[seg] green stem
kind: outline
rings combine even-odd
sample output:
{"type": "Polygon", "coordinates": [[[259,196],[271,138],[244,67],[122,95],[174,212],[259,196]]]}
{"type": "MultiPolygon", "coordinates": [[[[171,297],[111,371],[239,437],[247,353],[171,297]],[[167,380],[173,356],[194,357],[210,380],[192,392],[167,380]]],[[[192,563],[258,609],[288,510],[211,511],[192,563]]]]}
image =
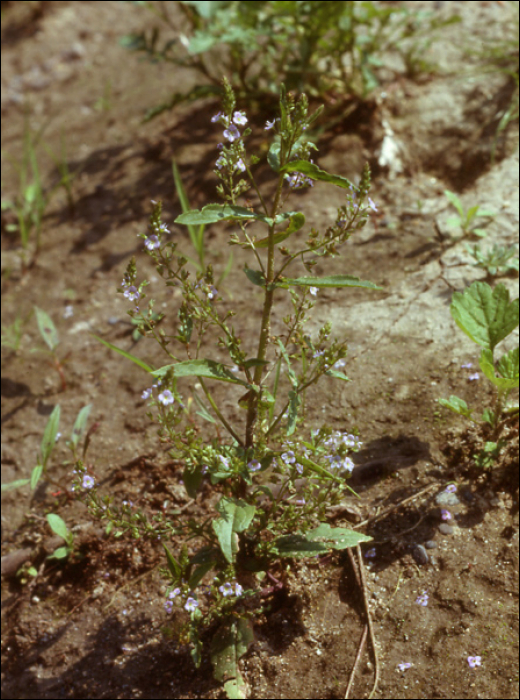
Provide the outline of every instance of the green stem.
{"type": "Polygon", "coordinates": [[[226,429],[237,442],[241,447],[244,447],[244,443],[230,425],[220,411],[217,406],[214,400],[201,377],[199,379],[200,383],[207,398],[209,402],[215,413],[219,419],[226,429]]]}

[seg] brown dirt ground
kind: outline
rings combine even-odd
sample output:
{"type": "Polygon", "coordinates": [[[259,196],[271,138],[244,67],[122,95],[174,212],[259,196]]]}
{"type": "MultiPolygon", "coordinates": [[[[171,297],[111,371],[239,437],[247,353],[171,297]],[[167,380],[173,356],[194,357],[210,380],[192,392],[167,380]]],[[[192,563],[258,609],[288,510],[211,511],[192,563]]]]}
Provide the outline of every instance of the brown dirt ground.
{"type": "MultiPolygon", "coordinates": [[[[460,364],[478,359],[474,346],[455,329],[448,310],[451,293],[484,276],[470,265],[462,245],[442,249],[438,242],[449,214],[443,194],[445,187],[460,192],[466,207],[477,202],[498,212],[490,229],[491,239],[503,245],[516,242],[518,225],[518,135],[515,123],[501,140],[494,166],[489,157],[501,103],[511,94],[502,76],[472,68],[460,47],[502,37],[510,25],[507,3],[423,3],[441,13],[460,12],[464,22],[443,32],[431,55],[441,70],[416,82],[400,78],[384,84],[369,105],[320,140],[319,166],[353,178],[366,158],[375,170],[372,194],[380,212],[327,271],[352,273],[386,288],[381,292],[320,292],[316,316],[330,319],[337,334],[347,336],[349,385],[326,384],[309,394],[307,412],[309,427],[326,420],[339,430],[358,428],[364,444],[352,475],[363,518],[372,517],[433,484],[430,494],[393,510],[364,529],[374,538],[376,557],[367,561],[367,581],[381,668],[377,698],[518,698],[518,418],[507,425],[508,447],[492,474],[478,472],[471,457],[486,436],[439,410],[436,398],[457,393],[476,406],[487,405],[491,395],[484,383],[469,382],[460,364]],[[432,499],[450,480],[458,483],[452,534],[440,533],[439,505],[432,499]],[[391,167],[378,165],[380,149],[390,124],[399,152],[391,167]],[[412,555],[413,546],[434,540],[428,564],[418,565],[412,555]],[[427,608],[413,602],[425,589],[431,596],[427,608]],[[480,668],[468,668],[468,655],[482,656],[480,668]],[[402,674],[396,667],[404,660],[414,665],[402,674]]],[[[142,126],[143,110],[161,102],[170,90],[189,90],[196,77],[189,71],[141,62],[118,47],[117,38],[144,26],[140,9],[122,2],[11,3],[2,16],[2,197],[16,194],[17,178],[11,159],[20,158],[25,104],[34,130],[45,125],[44,142],[57,154],[64,133],[70,171],[76,171],[73,212],[61,192],[50,203],[43,223],[43,248],[33,268],[22,271],[17,240],[2,230],[2,321],[8,326],[19,314],[26,322],[19,352],[2,351],[2,483],[29,476],[50,411],[59,402],[65,436],[83,404],[93,403],[90,425],[98,421],[88,458],[104,490],[153,512],[166,501],[178,506],[186,502],[178,471],[157,439],[140,395],[148,382],[140,369],[109,352],[89,335],[91,331],[126,349],[132,348],[124,300],[114,292],[133,253],[142,275],[149,274],[158,307],[175,309],[178,299],[163,292],[136,235],[146,228],[151,199],[162,199],[169,223],[180,213],[171,178],[171,158],[175,155],[194,207],[214,200],[217,133],[208,118],[218,107],[212,100],[190,107],[184,106],[142,126]],[[59,330],[67,383],[65,392],[44,357],[29,352],[40,343],[31,307],[36,304],[51,314],[59,330]],[[73,304],[73,318],[62,318],[67,304],[73,304]]],[[[107,540],[82,504],[59,496],[46,484],[31,501],[27,491],[9,492],[2,497],[2,556],[20,552],[40,573],[24,584],[10,574],[2,577],[2,698],[223,698],[207,657],[197,671],[163,610],[162,549],[145,540],[107,540]],[[43,515],[57,511],[76,532],[78,554],[62,567],[45,561],[54,545],[43,515]]],[[[273,597],[255,626],[255,640],[242,663],[251,698],[342,698],[364,625],[363,602],[347,556],[289,565],[284,590],[273,597]]],[[[237,309],[236,328],[248,338],[255,328],[256,292],[245,295],[241,271],[222,285],[221,304],[237,309]]],[[[310,225],[324,225],[341,202],[341,193],[318,185],[297,196],[310,225]]],[[[209,259],[218,271],[226,263],[228,230],[215,226],[208,233],[209,259]]],[[[366,697],[373,682],[374,660],[364,652],[353,697],[366,697]]],[[[70,484],[70,466],[62,439],[52,457],[52,475],[70,484]]],[[[150,341],[141,341],[131,350],[157,366],[164,363],[150,341]]],[[[235,393],[219,393],[229,418],[240,421],[235,393]]],[[[44,149],[39,150],[45,183],[56,181],[56,172],[44,149]]],[[[211,502],[200,499],[188,513],[207,514],[211,502]]],[[[189,254],[185,231],[173,230],[189,254]]],[[[518,281],[512,277],[502,280],[513,293],[518,281]]],[[[235,258],[238,271],[244,261],[239,251],[235,258]]]]}

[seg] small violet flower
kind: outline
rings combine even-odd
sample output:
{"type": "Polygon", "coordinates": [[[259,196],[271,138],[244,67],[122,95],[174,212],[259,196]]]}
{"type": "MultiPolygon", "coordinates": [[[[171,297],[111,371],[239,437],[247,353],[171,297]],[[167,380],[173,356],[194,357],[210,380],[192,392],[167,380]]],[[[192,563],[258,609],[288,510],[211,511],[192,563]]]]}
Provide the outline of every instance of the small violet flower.
{"type": "Polygon", "coordinates": [[[124,296],[131,301],[135,301],[139,299],[140,295],[140,294],[136,287],[132,285],[127,288],[124,293],[124,296]]]}
{"type": "Polygon", "coordinates": [[[219,112],[211,118],[211,122],[214,123],[218,122],[223,115],[223,113],[221,112],[219,112]]]}
{"type": "Polygon", "coordinates": [[[85,489],[90,489],[94,486],[95,482],[95,478],[89,475],[85,475],[83,478],[82,483],[82,487],[85,489]]]}
{"type": "Polygon", "coordinates": [[[472,368],[473,367],[473,363],[472,362],[468,362],[461,365],[461,368],[468,369],[472,368]]]}
{"type": "Polygon", "coordinates": [[[226,597],[232,595],[233,595],[233,591],[232,584],[228,582],[225,583],[219,587],[219,590],[225,598],[226,597]]]}
{"type": "Polygon", "coordinates": [[[415,602],[419,605],[426,607],[428,604],[429,597],[426,591],[423,591],[422,595],[418,596],[418,597],[415,602]]]}
{"type": "Polygon", "coordinates": [[[442,520],[447,521],[452,519],[452,515],[451,514],[448,510],[444,509],[442,509],[441,512],[441,516],[442,520]]]}
{"type": "Polygon", "coordinates": [[[316,296],[319,290],[319,288],[312,286],[309,289],[309,291],[312,296],[316,296]]]}
{"type": "Polygon", "coordinates": [[[293,464],[295,461],[295,457],[294,452],[290,450],[290,451],[286,452],[281,455],[282,460],[287,464],[293,464]]]}
{"type": "Polygon", "coordinates": [[[469,656],[467,659],[468,663],[471,668],[474,668],[481,665],[481,657],[479,656],[469,656]]]}
{"type": "Polygon", "coordinates": [[[446,487],[445,491],[449,493],[453,493],[457,491],[457,487],[455,484],[451,484],[446,487]]]}
{"type": "Polygon", "coordinates": [[[233,122],[238,125],[242,126],[246,124],[248,121],[244,111],[235,111],[233,117],[233,122]]]}
{"type": "Polygon", "coordinates": [[[403,672],[408,669],[412,666],[412,663],[408,662],[405,662],[398,664],[398,669],[403,672]]]}
{"type": "Polygon", "coordinates": [[[148,388],[144,390],[141,395],[141,398],[145,400],[149,398],[152,394],[152,388],[148,388]]]}
{"type": "Polygon", "coordinates": [[[184,606],[185,610],[189,612],[193,612],[199,605],[198,601],[194,599],[194,598],[190,596],[187,600],[184,606]]]}
{"type": "Polygon", "coordinates": [[[470,375],[469,374],[468,380],[471,381],[479,380],[479,376],[478,372],[470,375]]]}
{"type": "Polygon", "coordinates": [[[145,247],[149,250],[153,250],[160,247],[160,241],[157,235],[152,235],[145,239],[145,247]]]}
{"type": "Polygon", "coordinates": [[[216,166],[219,170],[222,169],[223,166],[226,165],[226,159],[221,155],[217,160],[215,164],[216,166]]]}
{"type": "Polygon", "coordinates": [[[241,172],[245,172],[246,171],[246,167],[243,160],[240,158],[237,162],[235,166],[235,169],[241,172]]]}
{"type": "Polygon", "coordinates": [[[63,318],[66,319],[72,317],[74,314],[73,306],[71,305],[67,305],[64,310],[63,314],[63,318]]]}
{"type": "Polygon", "coordinates": [[[232,125],[231,123],[225,131],[224,129],[223,135],[231,142],[235,141],[236,139],[240,138],[240,133],[236,126],[232,123],[232,125]]]}
{"type": "Polygon", "coordinates": [[[208,300],[212,300],[216,298],[218,294],[218,290],[212,285],[210,288],[210,290],[207,294],[207,296],[208,300]]]}
{"type": "Polygon", "coordinates": [[[378,211],[377,207],[373,201],[369,196],[368,198],[368,202],[371,209],[376,212],[378,211]]]}
{"type": "Polygon", "coordinates": [[[167,405],[172,404],[174,401],[174,397],[171,391],[169,390],[165,390],[159,394],[158,397],[159,402],[166,406],[167,405]]]}
{"type": "Polygon", "coordinates": [[[250,471],[254,472],[260,470],[261,468],[261,464],[258,460],[254,459],[253,459],[247,465],[250,471]]]}
{"type": "Polygon", "coordinates": [[[266,123],[265,130],[269,130],[273,128],[275,124],[276,120],[277,119],[273,119],[270,123],[270,121],[266,121],[266,123]]]}
{"type": "Polygon", "coordinates": [[[376,548],[372,547],[365,553],[365,558],[374,558],[376,555],[376,548]]]}

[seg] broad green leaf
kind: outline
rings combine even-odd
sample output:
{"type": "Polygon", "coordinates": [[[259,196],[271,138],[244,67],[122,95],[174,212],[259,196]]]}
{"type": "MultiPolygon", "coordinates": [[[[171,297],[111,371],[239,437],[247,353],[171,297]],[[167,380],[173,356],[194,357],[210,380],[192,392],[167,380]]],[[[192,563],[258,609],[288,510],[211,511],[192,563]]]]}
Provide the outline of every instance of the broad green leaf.
{"type": "Polygon", "coordinates": [[[254,638],[251,620],[246,618],[231,618],[223,622],[213,637],[211,645],[211,659],[214,671],[214,676],[216,680],[225,684],[226,693],[229,698],[247,698],[246,686],[239,669],[239,660],[247,651],[254,638]]]}
{"type": "Polygon", "coordinates": [[[57,549],[50,555],[49,554],[47,558],[53,560],[51,559],[59,560],[64,559],[69,556],[71,550],[68,546],[64,546],[57,549]]]}
{"type": "Polygon", "coordinates": [[[232,563],[238,550],[238,538],[237,533],[241,532],[247,528],[251,522],[256,512],[256,508],[239,499],[237,500],[222,497],[216,508],[222,517],[212,521],[212,526],[218,539],[222,552],[229,563],[232,563]]]}
{"type": "Polygon", "coordinates": [[[281,146],[279,142],[273,142],[270,147],[267,156],[267,161],[270,166],[275,172],[279,172],[280,168],[280,152],[281,146]]]}
{"type": "Polygon", "coordinates": [[[256,286],[265,287],[265,277],[262,272],[250,269],[245,264],[244,271],[249,280],[256,286]]]}
{"type": "Polygon", "coordinates": [[[189,360],[170,365],[164,366],[151,372],[153,376],[160,378],[172,371],[174,378],[189,377],[198,377],[217,380],[246,386],[250,386],[244,381],[239,379],[228,369],[222,364],[211,360],[203,359],[197,360],[189,360]]]}
{"type": "Polygon", "coordinates": [[[60,516],[56,514],[51,513],[46,516],[50,527],[55,534],[63,538],[66,542],[69,536],[69,531],[65,522],[60,516]]]}
{"type": "Polygon", "coordinates": [[[175,559],[163,541],[163,546],[165,550],[167,561],[168,568],[172,576],[175,581],[179,581],[181,577],[182,573],[182,569],[179,563],[175,559]]]}
{"type": "MultiPolygon", "coordinates": [[[[274,234],[274,244],[277,245],[285,240],[294,233],[302,228],[305,223],[305,216],[299,212],[293,212],[290,217],[289,225],[286,230],[274,234]]],[[[266,248],[269,244],[269,236],[258,241],[254,241],[254,248],[266,248]]]]}
{"type": "Polygon", "coordinates": [[[272,219],[256,213],[246,208],[233,205],[223,204],[211,204],[206,206],[201,210],[194,210],[181,214],[175,219],[175,223],[187,225],[205,225],[222,221],[234,221],[259,220],[270,225],[274,224],[272,219]]]}
{"type": "Polygon", "coordinates": [[[283,287],[289,286],[299,286],[325,288],[360,287],[382,291],[384,289],[371,282],[360,280],[359,278],[348,275],[334,275],[320,278],[312,277],[290,278],[283,278],[282,282],[276,284],[283,287]]]}
{"type": "Polygon", "coordinates": [[[304,536],[299,534],[292,534],[283,536],[276,539],[274,543],[277,554],[282,557],[289,557],[298,558],[313,557],[327,552],[330,549],[322,543],[310,541],[304,536]]]}
{"type": "Polygon", "coordinates": [[[493,351],[494,347],[519,325],[519,299],[510,302],[509,292],[503,284],[498,284],[494,290],[485,282],[475,282],[462,293],[454,292],[450,309],[452,316],[459,327],[466,335],[483,348],[493,351]]]}
{"type": "Polygon", "coordinates": [[[370,541],[374,538],[356,531],[346,528],[332,528],[328,523],[321,523],[318,527],[306,534],[306,538],[314,542],[321,542],[330,548],[340,550],[356,546],[361,543],[365,543],[370,541]]]}
{"type": "Polygon", "coordinates": [[[55,326],[49,315],[44,311],[36,306],[34,306],[37,319],[38,328],[43,339],[51,351],[52,353],[59,344],[59,337],[55,326]]]}
{"type": "MultiPolygon", "coordinates": [[[[510,390],[519,386],[518,371],[518,364],[516,367],[516,377],[506,378],[500,376],[496,376],[493,360],[493,354],[491,350],[483,349],[479,360],[479,364],[481,369],[487,378],[501,390],[510,390]]],[[[516,356],[518,361],[518,349],[516,356]]],[[[510,369],[514,372],[512,365],[510,369]]]]}
{"type": "Polygon", "coordinates": [[[71,436],[70,441],[74,449],[76,448],[83,433],[93,404],[89,404],[81,409],[76,419],[71,436]]]}
{"type": "Polygon", "coordinates": [[[300,172],[314,180],[319,180],[333,184],[345,189],[349,189],[353,188],[355,192],[357,189],[347,178],[340,176],[331,174],[321,169],[314,164],[304,160],[299,160],[288,163],[279,170],[283,173],[296,172],[300,172]]]}
{"type": "Polygon", "coordinates": [[[153,367],[148,365],[142,360],[131,354],[115,346],[107,341],[92,333],[90,334],[99,341],[110,349],[118,353],[124,357],[130,360],[146,371],[150,373],[154,372],[153,367]]]}
{"type": "Polygon", "coordinates": [[[40,448],[41,450],[42,462],[43,468],[45,468],[50,455],[54,447],[56,440],[56,436],[58,432],[60,417],[60,407],[58,403],[54,408],[50,416],[45,429],[40,448]]]}
{"type": "Polygon", "coordinates": [[[470,410],[465,401],[456,396],[451,395],[449,400],[445,399],[437,399],[438,403],[444,407],[448,408],[454,412],[458,414],[466,417],[471,419],[472,410],[470,410]]]}
{"type": "Polygon", "coordinates": [[[6,492],[26,485],[30,483],[30,479],[22,479],[7,483],[1,485],[1,492],[6,492]]]}

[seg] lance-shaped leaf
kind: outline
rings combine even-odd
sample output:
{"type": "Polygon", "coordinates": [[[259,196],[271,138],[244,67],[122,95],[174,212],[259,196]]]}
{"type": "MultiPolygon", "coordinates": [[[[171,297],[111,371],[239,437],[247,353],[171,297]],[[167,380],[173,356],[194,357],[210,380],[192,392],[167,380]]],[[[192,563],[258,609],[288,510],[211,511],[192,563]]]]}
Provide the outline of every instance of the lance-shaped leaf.
{"type": "Polygon", "coordinates": [[[297,534],[282,536],[275,541],[275,545],[279,556],[286,557],[302,558],[314,556],[325,553],[331,549],[343,549],[354,547],[363,542],[368,542],[372,540],[371,537],[347,528],[331,528],[327,523],[322,523],[318,527],[304,535],[297,534]]]}
{"type": "Polygon", "coordinates": [[[238,550],[238,538],[237,533],[241,532],[247,528],[254,517],[256,510],[255,506],[247,504],[246,501],[230,499],[222,497],[217,506],[217,510],[223,516],[212,522],[212,526],[218,539],[222,551],[227,561],[232,563],[238,550]]]}
{"type": "MultiPolygon", "coordinates": [[[[285,240],[294,233],[302,228],[305,222],[305,216],[299,212],[293,212],[285,216],[289,216],[289,226],[285,230],[274,234],[274,244],[277,245],[285,240]]],[[[260,240],[254,242],[254,248],[266,248],[269,244],[269,236],[260,240]]]]}
{"type": "Polygon", "coordinates": [[[285,278],[276,285],[281,287],[298,286],[324,288],[361,287],[381,291],[384,289],[371,282],[361,280],[356,277],[348,275],[333,275],[319,278],[313,277],[285,278]]]}
{"type": "Polygon", "coordinates": [[[244,207],[225,204],[211,204],[206,206],[201,210],[194,210],[181,214],[175,219],[175,223],[187,225],[205,225],[222,221],[243,221],[255,219],[271,225],[273,224],[273,219],[254,212],[244,207]]]}
{"type": "Polygon", "coordinates": [[[51,414],[47,423],[41,443],[41,455],[43,468],[45,468],[48,460],[56,442],[56,436],[58,432],[60,417],[60,406],[56,405],[51,414]]]}
{"type": "Polygon", "coordinates": [[[247,698],[246,685],[239,668],[239,660],[243,656],[254,639],[251,620],[244,618],[231,618],[222,623],[212,639],[211,648],[211,659],[214,671],[214,676],[216,680],[223,683],[228,698],[247,698]]]}
{"type": "Polygon", "coordinates": [[[279,170],[283,173],[296,172],[300,172],[314,180],[324,181],[338,186],[345,189],[352,189],[357,192],[357,188],[346,178],[341,176],[331,174],[321,169],[314,164],[304,160],[299,160],[288,163],[279,170]]]}
{"type": "Polygon", "coordinates": [[[38,327],[41,335],[51,351],[53,352],[59,343],[59,337],[55,326],[49,315],[44,311],[36,306],[34,306],[35,312],[36,314],[38,327]]]}
{"type": "Polygon", "coordinates": [[[197,377],[211,379],[249,386],[246,382],[238,378],[222,364],[208,359],[201,359],[197,360],[190,360],[164,366],[151,372],[153,376],[160,378],[171,372],[175,378],[188,377],[197,377]]]}
{"type": "Polygon", "coordinates": [[[90,334],[107,347],[133,362],[143,369],[148,372],[153,372],[153,368],[137,357],[119,348],[105,340],[96,335],[92,333],[90,334]]]}
{"type": "Polygon", "coordinates": [[[493,351],[494,347],[519,325],[519,299],[510,302],[509,290],[502,284],[497,285],[493,291],[487,283],[481,282],[475,282],[462,293],[457,292],[453,294],[450,310],[452,316],[457,324],[466,335],[483,348],[493,351]]]}

